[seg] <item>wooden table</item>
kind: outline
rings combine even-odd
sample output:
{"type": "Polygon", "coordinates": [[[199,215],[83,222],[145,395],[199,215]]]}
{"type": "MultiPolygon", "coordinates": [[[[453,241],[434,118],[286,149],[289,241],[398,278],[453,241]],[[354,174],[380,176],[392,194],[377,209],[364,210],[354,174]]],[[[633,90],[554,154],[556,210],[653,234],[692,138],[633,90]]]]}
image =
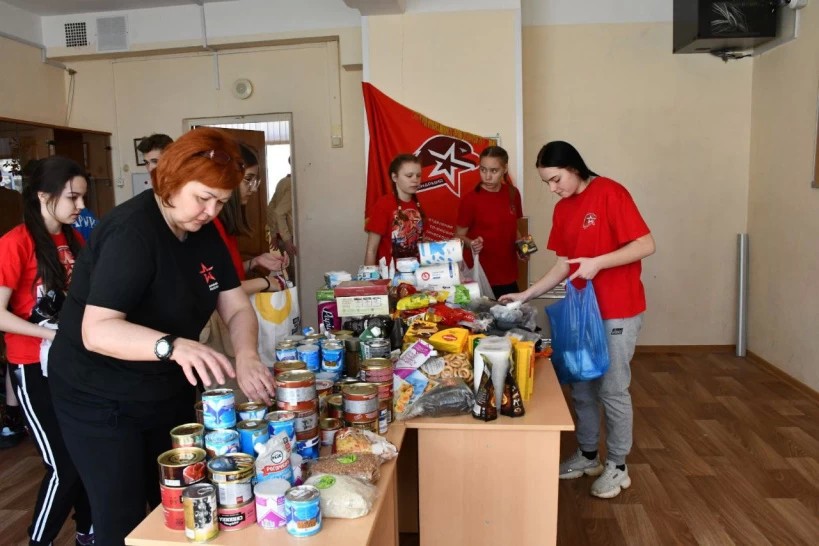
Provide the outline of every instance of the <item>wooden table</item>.
{"type": "MultiPolygon", "coordinates": [[[[366,517],[350,520],[346,519],[324,518],[322,530],[316,535],[306,538],[297,538],[292,536],[283,528],[272,530],[265,530],[257,525],[241,530],[232,532],[220,532],[217,537],[207,543],[211,546],[301,545],[320,546],[398,546],[396,467],[396,459],[383,464],[380,469],[381,476],[377,484],[378,490],[377,499],[370,513],[366,517]]],[[[174,531],[165,527],[162,506],[156,509],[135,529],[126,537],[125,544],[129,546],[149,546],[189,544],[183,531],[174,531]]],[[[393,423],[386,438],[400,450],[405,432],[404,424],[393,423]]]]}
{"type": "MultiPolygon", "coordinates": [[[[494,546],[505,544],[542,546],[556,543],[558,479],[560,432],[574,429],[573,421],[549,359],[540,359],[536,365],[535,386],[532,398],[525,404],[526,414],[520,418],[505,417],[486,423],[467,415],[452,417],[414,419],[406,422],[407,427],[418,431],[418,511],[421,546],[455,545],[494,546]]],[[[403,490],[406,481],[402,480],[401,498],[412,498],[412,492],[403,490]]]]}

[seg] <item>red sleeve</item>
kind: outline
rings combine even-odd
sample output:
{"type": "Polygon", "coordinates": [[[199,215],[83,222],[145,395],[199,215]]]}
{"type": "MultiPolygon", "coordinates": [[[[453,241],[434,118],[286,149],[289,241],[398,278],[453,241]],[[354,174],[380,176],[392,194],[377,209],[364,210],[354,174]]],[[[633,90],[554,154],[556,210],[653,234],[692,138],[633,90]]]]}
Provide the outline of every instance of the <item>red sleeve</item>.
{"type": "Polygon", "coordinates": [[[649,229],[627,189],[618,184],[608,211],[610,220],[610,226],[618,244],[622,246],[638,238],[650,233],[649,229]]]}
{"type": "Polygon", "coordinates": [[[391,232],[392,210],[397,207],[392,206],[391,200],[389,195],[384,195],[375,203],[370,216],[365,221],[365,231],[374,233],[379,235],[383,238],[391,232]]]}
{"type": "Polygon", "coordinates": [[[557,256],[562,256],[564,257],[568,255],[568,251],[565,247],[564,238],[561,236],[562,232],[559,210],[560,201],[558,203],[553,211],[552,226],[547,244],[547,248],[555,252],[557,256]]]}
{"type": "Polygon", "coordinates": [[[515,205],[517,213],[517,217],[518,219],[523,217],[522,201],[520,193],[517,188],[513,186],[514,190],[515,205]]]}
{"type": "Polygon", "coordinates": [[[13,291],[17,289],[21,277],[23,273],[23,268],[27,261],[26,240],[23,236],[27,236],[27,231],[18,227],[10,231],[0,238],[0,276],[0,286],[9,288],[13,291]]]}
{"type": "Polygon", "coordinates": [[[467,228],[471,228],[474,222],[475,208],[475,192],[471,191],[464,196],[460,201],[458,217],[456,227],[467,228]]]}

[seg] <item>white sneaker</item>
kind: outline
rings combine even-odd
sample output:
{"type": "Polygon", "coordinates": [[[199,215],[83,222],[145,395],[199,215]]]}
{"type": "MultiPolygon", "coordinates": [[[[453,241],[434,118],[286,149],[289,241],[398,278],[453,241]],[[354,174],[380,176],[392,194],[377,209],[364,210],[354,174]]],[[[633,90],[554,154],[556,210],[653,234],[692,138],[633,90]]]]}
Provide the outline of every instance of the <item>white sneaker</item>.
{"type": "Polygon", "coordinates": [[[591,494],[597,497],[607,499],[613,498],[620,494],[623,489],[627,489],[631,484],[631,480],[628,473],[628,467],[624,470],[619,470],[613,462],[607,461],[605,466],[605,470],[599,478],[594,481],[591,488],[591,494]]]}
{"type": "Polygon", "coordinates": [[[575,454],[560,463],[559,468],[559,479],[573,479],[581,477],[582,475],[597,476],[603,472],[603,466],[600,461],[599,456],[597,456],[592,460],[587,459],[582,453],[579,448],[575,454]]]}

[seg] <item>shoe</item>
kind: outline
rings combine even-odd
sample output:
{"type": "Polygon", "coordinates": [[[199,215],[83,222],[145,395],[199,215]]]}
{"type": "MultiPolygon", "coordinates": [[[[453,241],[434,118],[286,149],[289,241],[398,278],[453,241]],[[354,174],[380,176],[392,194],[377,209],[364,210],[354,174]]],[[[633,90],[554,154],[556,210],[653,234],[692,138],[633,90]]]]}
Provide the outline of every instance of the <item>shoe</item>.
{"type": "Polygon", "coordinates": [[[14,447],[20,443],[24,439],[25,435],[24,429],[14,430],[7,426],[0,429],[0,449],[6,449],[14,447]]]}
{"type": "Polygon", "coordinates": [[[607,461],[605,466],[605,470],[601,476],[593,482],[591,489],[591,494],[597,497],[607,499],[613,498],[620,494],[623,489],[627,489],[631,484],[631,480],[628,473],[628,468],[621,470],[616,467],[615,463],[607,461]]]}
{"type": "Polygon", "coordinates": [[[86,533],[88,534],[80,533],[76,533],[75,546],[95,546],[95,537],[94,533],[86,533]]]}
{"type": "Polygon", "coordinates": [[[559,468],[559,479],[573,479],[581,477],[582,475],[597,476],[603,472],[603,466],[600,461],[599,456],[597,456],[592,460],[587,459],[582,453],[579,448],[575,454],[560,463],[559,468]]]}

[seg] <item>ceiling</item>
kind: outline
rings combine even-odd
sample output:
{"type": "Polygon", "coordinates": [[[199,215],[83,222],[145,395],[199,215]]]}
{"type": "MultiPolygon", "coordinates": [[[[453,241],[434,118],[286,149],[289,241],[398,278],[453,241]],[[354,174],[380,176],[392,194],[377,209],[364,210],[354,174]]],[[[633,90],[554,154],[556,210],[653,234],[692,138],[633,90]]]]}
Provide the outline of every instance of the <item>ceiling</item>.
{"type": "MultiPolygon", "coordinates": [[[[1,0],[6,3],[40,16],[59,15],[139,9],[198,4],[200,3],[193,0],[1,0]]],[[[216,1],[231,1],[229,0],[205,0],[206,4],[216,1]]]]}

